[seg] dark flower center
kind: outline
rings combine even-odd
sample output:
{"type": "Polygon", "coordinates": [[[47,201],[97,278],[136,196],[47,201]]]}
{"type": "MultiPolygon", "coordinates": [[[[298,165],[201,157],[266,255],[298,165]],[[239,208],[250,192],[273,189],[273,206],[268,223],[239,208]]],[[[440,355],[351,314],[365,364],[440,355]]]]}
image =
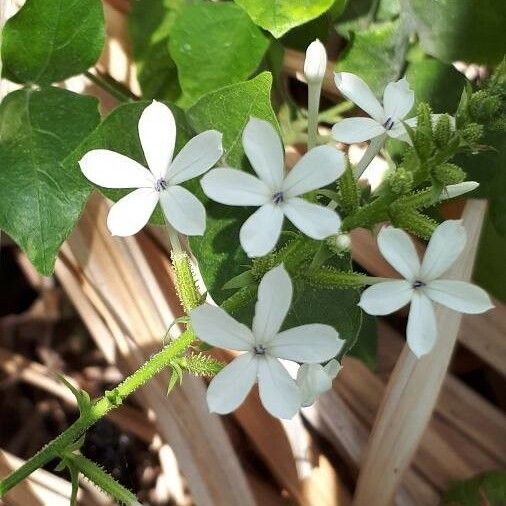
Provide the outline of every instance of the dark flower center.
{"type": "Polygon", "coordinates": [[[385,122],[383,125],[386,130],[391,130],[393,128],[394,124],[394,122],[390,116],[385,122]]]}
{"type": "Polygon", "coordinates": [[[417,280],[412,283],[412,288],[415,289],[421,288],[425,286],[427,284],[419,280],[417,280]]]}
{"type": "Polygon", "coordinates": [[[155,186],[154,186],[156,191],[161,192],[161,191],[166,189],[168,185],[165,179],[164,178],[160,178],[155,182],[155,186]]]}
{"type": "Polygon", "coordinates": [[[272,199],[273,203],[277,205],[282,203],[284,200],[283,192],[277,192],[273,194],[272,199]]]}
{"type": "Polygon", "coordinates": [[[257,344],[259,345],[255,345],[254,350],[255,354],[260,355],[265,355],[266,351],[266,348],[261,344],[257,344]]]}

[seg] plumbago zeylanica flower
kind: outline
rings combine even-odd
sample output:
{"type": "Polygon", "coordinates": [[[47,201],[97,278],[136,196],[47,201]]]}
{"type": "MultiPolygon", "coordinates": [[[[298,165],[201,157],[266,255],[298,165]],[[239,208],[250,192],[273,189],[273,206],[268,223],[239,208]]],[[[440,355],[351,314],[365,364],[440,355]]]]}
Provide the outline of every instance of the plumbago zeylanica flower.
{"type": "Polygon", "coordinates": [[[333,359],[341,348],[344,342],[332,326],[321,324],[307,324],[280,332],[281,326],[290,308],[293,292],[292,282],[282,264],[268,271],[260,282],[257,301],[251,330],[231,317],[222,309],[208,304],[204,304],[191,311],[190,316],[192,327],[199,338],[210,345],[244,352],[236,358],[214,377],[209,386],[207,394],[207,402],[211,411],[221,414],[229,413],[237,408],[244,400],[254,384],[258,381],[260,398],[266,410],[274,416],[281,418],[292,418],[300,408],[303,401],[307,401],[307,392],[302,396],[299,388],[279,359],[314,364],[333,359]]]}
{"type": "Polygon", "coordinates": [[[285,215],[301,232],[314,239],[321,240],[338,233],[341,220],[335,211],[300,198],[304,194],[323,187],[337,180],[345,169],[344,154],[330,146],[315,147],[306,153],[285,177],[284,170],[284,153],[282,143],[275,129],[269,122],[251,117],[243,132],[243,142],[244,150],[254,170],[258,177],[233,168],[214,168],[201,179],[202,188],[208,197],[222,204],[237,206],[259,206],[260,208],[247,219],[240,229],[240,242],[243,248],[250,257],[264,256],[274,248],[279,238],[285,215]]]}
{"type": "Polygon", "coordinates": [[[430,352],[434,345],[437,337],[437,328],[433,302],[439,303],[459,312],[473,314],[481,313],[491,309],[493,305],[487,293],[479,287],[467,282],[440,278],[459,257],[466,245],[466,231],[459,220],[447,220],[437,227],[430,240],[422,262],[420,261],[414,245],[407,233],[402,230],[391,227],[384,227],[378,235],[377,242],[382,255],[405,279],[380,282],[369,287],[362,294],[359,305],[366,312],[373,315],[385,315],[393,312],[411,302],[407,327],[407,342],[412,351],[418,358],[430,352]]]}
{"type": "Polygon", "coordinates": [[[205,208],[197,198],[180,184],[204,173],[216,163],[223,153],[221,133],[214,130],[205,131],[192,139],[183,147],[176,157],[172,160],[176,139],[176,125],[173,114],[168,107],[159,102],[154,101],[142,111],[138,126],[139,137],[149,170],[134,160],[116,152],[104,149],[97,149],[86,153],[79,163],[83,173],[92,183],[106,188],[121,189],[136,189],[121,199],[111,207],[106,221],[112,235],[127,236],[135,234],[146,225],[157,204],[160,203],[166,219],[175,230],[186,235],[203,235],[206,224],[205,208]]]}
{"type": "Polygon", "coordinates": [[[382,135],[386,135],[399,140],[409,141],[406,130],[403,125],[403,121],[411,127],[416,127],[417,117],[403,120],[413,107],[415,98],[414,94],[405,78],[390,83],[385,87],[382,106],[367,84],[359,77],[349,72],[335,73],[335,83],[338,89],[343,96],[354,103],[371,116],[370,118],[362,117],[346,118],[335,124],[332,129],[332,135],[335,140],[348,144],[366,141],[382,135]]]}

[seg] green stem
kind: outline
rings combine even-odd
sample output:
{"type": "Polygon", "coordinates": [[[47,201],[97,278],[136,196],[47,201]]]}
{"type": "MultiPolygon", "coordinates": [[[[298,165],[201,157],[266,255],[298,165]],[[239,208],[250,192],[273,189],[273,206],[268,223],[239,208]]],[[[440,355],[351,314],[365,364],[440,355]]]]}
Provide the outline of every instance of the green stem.
{"type": "Polygon", "coordinates": [[[119,83],[110,77],[108,78],[100,74],[94,74],[88,71],[84,72],[84,74],[89,80],[98,86],[120,102],[127,102],[138,99],[129,90],[124,87],[119,83]]]}
{"type": "Polygon", "coordinates": [[[385,142],[387,137],[387,133],[385,133],[372,139],[367,149],[362,158],[352,171],[356,179],[359,179],[365,170],[369,165],[382,148],[385,142]]]}
{"type": "Polygon", "coordinates": [[[130,395],[170,364],[173,358],[183,353],[191,344],[195,338],[192,332],[187,330],[176,340],[172,342],[152,357],[130,376],[125,379],[114,391],[114,395],[106,394],[95,402],[89,410],[81,414],[80,418],[69,427],[65,431],[43,448],[22,466],[0,482],[0,497],[4,496],[13,487],[32,473],[60,455],[71,444],[110,411],[117,407],[130,395]]]}
{"type": "Polygon", "coordinates": [[[318,131],[318,118],[321,90],[321,82],[317,83],[308,83],[308,137],[307,146],[309,150],[317,145],[318,131]]]}

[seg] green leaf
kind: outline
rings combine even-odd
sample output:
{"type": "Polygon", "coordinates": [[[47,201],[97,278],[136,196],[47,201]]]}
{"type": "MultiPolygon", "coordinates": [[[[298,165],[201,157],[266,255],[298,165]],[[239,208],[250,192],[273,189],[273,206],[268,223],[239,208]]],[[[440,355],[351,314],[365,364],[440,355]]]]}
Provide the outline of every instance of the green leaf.
{"type": "MultiPolygon", "coordinates": [[[[147,167],[138,135],[138,121],[143,109],[151,103],[147,101],[139,101],[121,105],[112,111],[92,133],[86,138],[65,162],[66,171],[76,174],[81,172],[78,163],[84,154],[93,149],[108,149],[117,152],[135,160],[147,167]]],[[[186,144],[193,134],[187,123],[183,112],[175,106],[165,102],[171,109],[175,117],[177,126],[176,149],[176,153],[186,144]]],[[[115,202],[133,190],[113,190],[97,187],[98,190],[115,202]]],[[[161,210],[158,205],[149,222],[155,224],[164,225],[165,221],[161,210]]]]}
{"type": "Polygon", "coordinates": [[[293,28],[316,18],[328,10],[333,5],[333,0],[300,0],[296,1],[290,0],[235,0],[235,3],[242,7],[256,24],[272,33],[277,39],[293,28]]]}
{"type": "Polygon", "coordinates": [[[504,506],[506,503],[506,473],[503,471],[493,471],[468,480],[455,483],[446,493],[441,502],[442,506],[504,506]]]}
{"type": "Polygon", "coordinates": [[[403,25],[396,21],[371,26],[367,31],[361,31],[353,33],[345,54],[336,65],[336,72],[344,71],[353,73],[361,77],[371,88],[376,95],[381,96],[387,83],[398,80],[402,72],[405,64],[405,57],[408,45],[408,35],[403,25]]]}
{"type": "MultiPolygon", "coordinates": [[[[270,103],[272,77],[270,73],[266,72],[249,81],[232,85],[206,95],[188,110],[187,114],[190,124],[199,132],[212,128],[222,132],[226,161],[229,166],[248,170],[248,164],[242,146],[242,132],[251,115],[266,120],[277,126],[276,117],[270,103]]],[[[221,289],[228,280],[244,271],[244,266],[250,263],[239,243],[239,230],[241,225],[254,210],[250,208],[226,206],[206,199],[201,190],[199,195],[206,206],[207,214],[207,227],[204,237],[191,237],[190,242],[192,249],[198,260],[200,269],[207,287],[216,302],[220,303],[230,296],[230,291],[221,289]]]]}
{"type": "Polygon", "coordinates": [[[178,9],[185,4],[185,0],[138,0],[133,3],[128,19],[129,36],[132,43],[133,55],[136,65],[137,76],[142,92],[143,98],[175,101],[181,94],[176,65],[169,53],[168,44],[169,37],[178,9]]]}
{"type": "Polygon", "coordinates": [[[406,12],[414,25],[422,46],[427,53],[449,63],[458,60],[462,60],[476,63],[491,64],[498,63],[502,58],[506,50],[504,31],[506,24],[506,11],[503,0],[406,0],[406,12]]]}
{"type": "Polygon", "coordinates": [[[230,84],[244,81],[257,69],[268,47],[268,40],[262,32],[251,20],[243,10],[231,3],[199,3],[194,5],[187,5],[180,10],[172,30],[169,42],[170,53],[177,66],[180,82],[185,95],[185,103],[189,105],[206,93],[230,84]]]}
{"type": "Polygon", "coordinates": [[[25,83],[50,84],[83,72],[96,63],[103,49],[105,38],[104,18],[101,0],[27,0],[24,6],[6,23],[2,39],[2,54],[5,76],[14,82],[25,83]]]}
{"type": "Polygon", "coordinates": [[[435,113],[442,113],[446,112],[453,113],[457,108],[466,80],[465,76],[459,72],[451,65],[446,64],[432,58],[424,58],[424,59],[410,63],[407,69],[406,75],[407,79],[415,93],[416,102],[415,107],[422,102],[428,102],[435,113]]]}
{"type": "Polygon", "coordinates": [[[88,184],[80,172],[73,171],[62,165],[64,159],[100,122],[97,99],[75,94],[59,88],[43,88],[39,90],[23,89],[9,94],[0,105],[0,227],[15,240],[41,274],[48,275],[52,273],[56,256],[61,245],[75,226],[90,191],[88,184]]]}

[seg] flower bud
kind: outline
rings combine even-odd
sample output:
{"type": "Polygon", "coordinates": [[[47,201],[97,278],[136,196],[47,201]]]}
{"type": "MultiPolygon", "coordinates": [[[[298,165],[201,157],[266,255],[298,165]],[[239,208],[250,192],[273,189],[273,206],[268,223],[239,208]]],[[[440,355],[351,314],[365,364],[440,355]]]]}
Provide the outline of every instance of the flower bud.
{"type": "Polygon", "coordinates": [[[450,163],[445,163],[438,166],[433,169],[432,173],[436,180],[445,185],[451,185],[460,183],[464,181],[466,177],[466,173],[458,166],[454,164],[450,163]]]}
{"type": "Polygon", "coordinates": [[[349,235],[350,234],[343,233],[338,235],[335,238],[335,246],[338,252],[345,252],[350,251],[351,247],[351,239],[349,235]]]}
{"type": "Polygon", "coordinates": [[[391,190],[396,194],[400,195],[408,193],[412,189],[413,185],[413,173],[409,171],[402,167],[398,167],[397,170],[390,172],[387,177],[391,190]]]}
{"type": "Polygon", "coordinates": [[[307,82],[313,84],[321,83],[325,75],[327,60],[327,56],[325,48],[318,38],[307,47],[304,65],[304,74],[307,82]]]}

